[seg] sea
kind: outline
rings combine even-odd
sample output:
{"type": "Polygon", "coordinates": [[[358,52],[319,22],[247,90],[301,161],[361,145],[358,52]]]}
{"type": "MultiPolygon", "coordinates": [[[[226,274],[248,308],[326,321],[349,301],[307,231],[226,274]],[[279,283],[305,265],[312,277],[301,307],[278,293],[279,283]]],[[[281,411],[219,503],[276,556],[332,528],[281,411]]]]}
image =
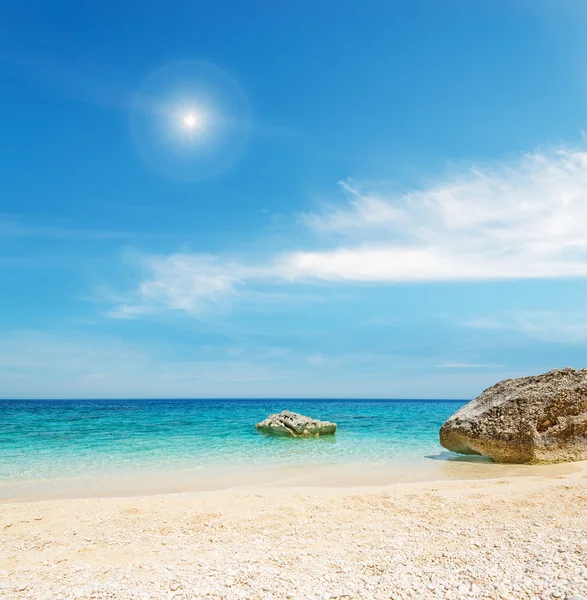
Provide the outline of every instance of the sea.
{"type": "Polygon", "coordinates": [[[352,465],[402,465],[449,456],[439,445],[438,432],[443,422],[466,402],[459,400],[385,400],[229,399],[121,400],[0,400],[0,483],[158,472],[195,472],[226,467],[235,470],[253,467],[290,467],[352,465]],[[286,409],[338,424],[337,435],[317,438],[277,438],[259,434],[254,425],[269,415],[286,409]]]}

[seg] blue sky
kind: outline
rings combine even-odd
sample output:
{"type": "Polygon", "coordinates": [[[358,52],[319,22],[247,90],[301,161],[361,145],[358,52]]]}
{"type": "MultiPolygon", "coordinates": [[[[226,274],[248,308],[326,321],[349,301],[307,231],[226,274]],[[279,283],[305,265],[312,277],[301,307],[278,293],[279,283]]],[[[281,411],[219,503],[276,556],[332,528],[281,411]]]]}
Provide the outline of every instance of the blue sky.
{"type": "Polygon", "coordinates": [[[111,2],[7,0],[0,7],[0,391],[0,397],[375,397],[470,398],[498,380],[565,366],[584,367],[587,345],[587,144],[587,9],[583,1],[413,0],[354,2],[111,2]]]}

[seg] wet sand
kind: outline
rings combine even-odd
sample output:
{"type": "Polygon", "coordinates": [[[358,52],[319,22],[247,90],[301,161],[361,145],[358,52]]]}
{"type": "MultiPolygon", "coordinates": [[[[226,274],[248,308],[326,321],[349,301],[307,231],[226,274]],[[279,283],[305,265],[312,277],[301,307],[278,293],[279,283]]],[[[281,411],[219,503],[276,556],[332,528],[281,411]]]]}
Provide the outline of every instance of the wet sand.
{"type": "Polygon", "coordinates": [[[0,482],[0,501],[26,501],[37,500],[136,496],[236,489],[247,489],[274,487],[381,487],[402,483],[487,479],[506,477],[524,477],[536,475],[562,475],[575,473],[581,468],[575,463],[541,466],[513,465],[500,465],[481,457],[459,457],[451,453],[443,453],[415,461],[369,464],[362,463],[290,466],[244,467],[233,467],[224,465],[210,466],[196,470],[139,471],[135,470],[116,474],[24,481],[0,482]]]}

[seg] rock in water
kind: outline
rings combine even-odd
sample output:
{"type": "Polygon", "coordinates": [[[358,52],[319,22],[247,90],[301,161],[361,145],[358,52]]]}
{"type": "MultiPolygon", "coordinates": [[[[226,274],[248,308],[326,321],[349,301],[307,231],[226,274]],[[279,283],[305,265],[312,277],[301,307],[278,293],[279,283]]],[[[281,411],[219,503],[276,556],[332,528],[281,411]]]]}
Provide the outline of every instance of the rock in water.
{"type": "Polygon", "coordinates": [[[290,411],[284,411],[278,414],[273,414],[269,416],[263,421],[257,424],[256,427],[261,432],[279,436],[292,437],[318,437],[321,435],[331,435],[335,433],[337,424],[329,422],[316,420],[290,411]]]}
{"type": "Polygon", "coordinates": [[[567,368],[550,371],[542,375],[505,380],[488,389],[449,418],[440,429],[440,444],[449,450],[464,454],[477,454],[487,456],[500,463],[548,463],[587,460],[587,369],[578,370],[567,368]]]}

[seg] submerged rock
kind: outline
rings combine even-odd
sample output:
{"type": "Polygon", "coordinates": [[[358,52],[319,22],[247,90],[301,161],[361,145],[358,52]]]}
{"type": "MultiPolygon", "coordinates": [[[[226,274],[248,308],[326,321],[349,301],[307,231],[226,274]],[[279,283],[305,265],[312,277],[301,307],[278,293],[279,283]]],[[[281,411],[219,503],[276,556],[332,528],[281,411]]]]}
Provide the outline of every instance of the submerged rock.
{"type": "Polygon", "coordinates": [[[478,454],[490,457],[499,463],[549,463],[587,460],[587,369],[578,370],[567,368],[550,371],[542,375],[505,380],[488,389],[449,418],[440,429],[440,444],[449,450],[464,454],[478,454]]]}
{"type": "Polygon", "coordinates": [[[331,435],[335,433],[337,424],[329,422],[316,420],[290,411],[284,411],[278,414],[272,414],[255,426],[259,431],[277,436],[292,437],[317,437],[321,435],[331,435]]]}

